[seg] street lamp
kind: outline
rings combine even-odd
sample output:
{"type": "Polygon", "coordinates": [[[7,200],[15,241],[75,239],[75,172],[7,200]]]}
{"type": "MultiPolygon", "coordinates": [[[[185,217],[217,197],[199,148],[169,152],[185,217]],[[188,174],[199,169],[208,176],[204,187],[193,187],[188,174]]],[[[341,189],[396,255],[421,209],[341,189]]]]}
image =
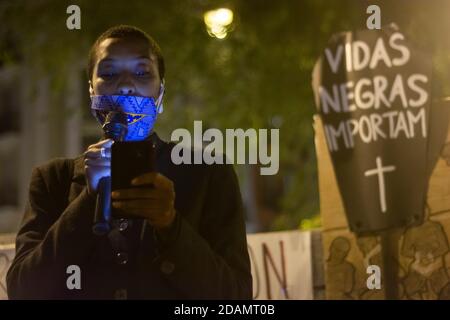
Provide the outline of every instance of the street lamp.
{"type": "Polygon", "coordinates": [[[233,13],[230,9],[224,8],[219,8],[219,9],[207,11],[204,15],[204,21],[207,28],[208,33],[211,37],[215,37],[219,39],[222,39],[226,37],[229,30],[230,30],[230,26],[233,20],[233,13]]]}

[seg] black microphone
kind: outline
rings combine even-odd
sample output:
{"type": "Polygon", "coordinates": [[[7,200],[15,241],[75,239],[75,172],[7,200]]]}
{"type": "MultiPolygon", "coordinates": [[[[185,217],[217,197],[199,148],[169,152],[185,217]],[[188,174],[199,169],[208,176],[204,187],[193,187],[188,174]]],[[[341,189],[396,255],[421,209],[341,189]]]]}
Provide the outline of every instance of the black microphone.
{"type": "MultiPolygon", "coordinates": [[[[111,210],[111,176],[107,177],[103,177],[99,180],[97,197],[93,228],[92,229],[94,234],[99,236],[107,234],[110,230],[111,210]]],[[[127,125],[127,117],[125,113],[112,111],[107,114],[103,128],[106,137],[115,141],[122,141],[126,135],[128,130],[127,125]]]]}

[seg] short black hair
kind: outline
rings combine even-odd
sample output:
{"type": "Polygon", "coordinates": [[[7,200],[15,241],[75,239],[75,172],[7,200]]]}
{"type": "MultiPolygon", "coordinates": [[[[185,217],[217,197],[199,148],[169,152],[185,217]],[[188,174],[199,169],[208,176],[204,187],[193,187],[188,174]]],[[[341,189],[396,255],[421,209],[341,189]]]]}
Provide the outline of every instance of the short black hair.
{"type": "Polygon", "coordinates": [[[164,78],[165,70],[164,58],[163,58],[161,50],[159,46],[154,39],[142,30],[136,27],[128,25],[118,25],[110,28],[101,34],[96,40],[90,49],[88,59],[87,74],[90,81],[92,78],[93,72],[97,57],[97,49],[101,42],[107,39],[112,38],[120,38],[118,39],[131,38],[140,39],[146,42],[148,45],[151,53],[155,55],[157,59],[158,69],[159,75],[162,80],[164,78]]]}

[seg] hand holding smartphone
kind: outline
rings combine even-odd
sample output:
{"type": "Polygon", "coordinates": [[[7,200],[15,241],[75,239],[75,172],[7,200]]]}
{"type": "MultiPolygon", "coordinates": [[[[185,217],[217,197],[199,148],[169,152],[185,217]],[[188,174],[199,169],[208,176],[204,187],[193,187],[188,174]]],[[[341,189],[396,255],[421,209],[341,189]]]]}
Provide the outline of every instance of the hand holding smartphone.
{"type": "MultiPolygon", "coordinates": [[[[152,141],[147,140],[142,141],[122,142],[120,141],[116,142],[112,145],[111,170],[111,190],[113,191],[121,189],[140,188],[131,185],[131,181],[138,176],[146,173],[155,171],[155,152],[152,141]]],[[[112,218],[131,218],[121,210],[116,208],[112,208],[112,218]]],[[[142,187],[149,187],[147,186],[139,186],[142,187]]]]}

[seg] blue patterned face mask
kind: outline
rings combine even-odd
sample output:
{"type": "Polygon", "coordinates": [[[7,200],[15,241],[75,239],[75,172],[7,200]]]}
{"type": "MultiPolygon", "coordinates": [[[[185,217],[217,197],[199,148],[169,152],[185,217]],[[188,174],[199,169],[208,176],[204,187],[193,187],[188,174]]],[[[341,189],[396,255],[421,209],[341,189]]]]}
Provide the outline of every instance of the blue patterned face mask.
{"type": "Polygon", "coordinates": [[[103,126],[108,113],[112,111],[117,111],[125,113],[127,117],[128,131],[123,141],[141,141],[146,139],[152,132],[158,114],[163,112],[163,106],[162,101],[164,93],[164,84],[161,84],[160,94],[157,100],[151,97],[147,97],[126,95],[91,95],[91,112],[100,124],[103,126]]]}

